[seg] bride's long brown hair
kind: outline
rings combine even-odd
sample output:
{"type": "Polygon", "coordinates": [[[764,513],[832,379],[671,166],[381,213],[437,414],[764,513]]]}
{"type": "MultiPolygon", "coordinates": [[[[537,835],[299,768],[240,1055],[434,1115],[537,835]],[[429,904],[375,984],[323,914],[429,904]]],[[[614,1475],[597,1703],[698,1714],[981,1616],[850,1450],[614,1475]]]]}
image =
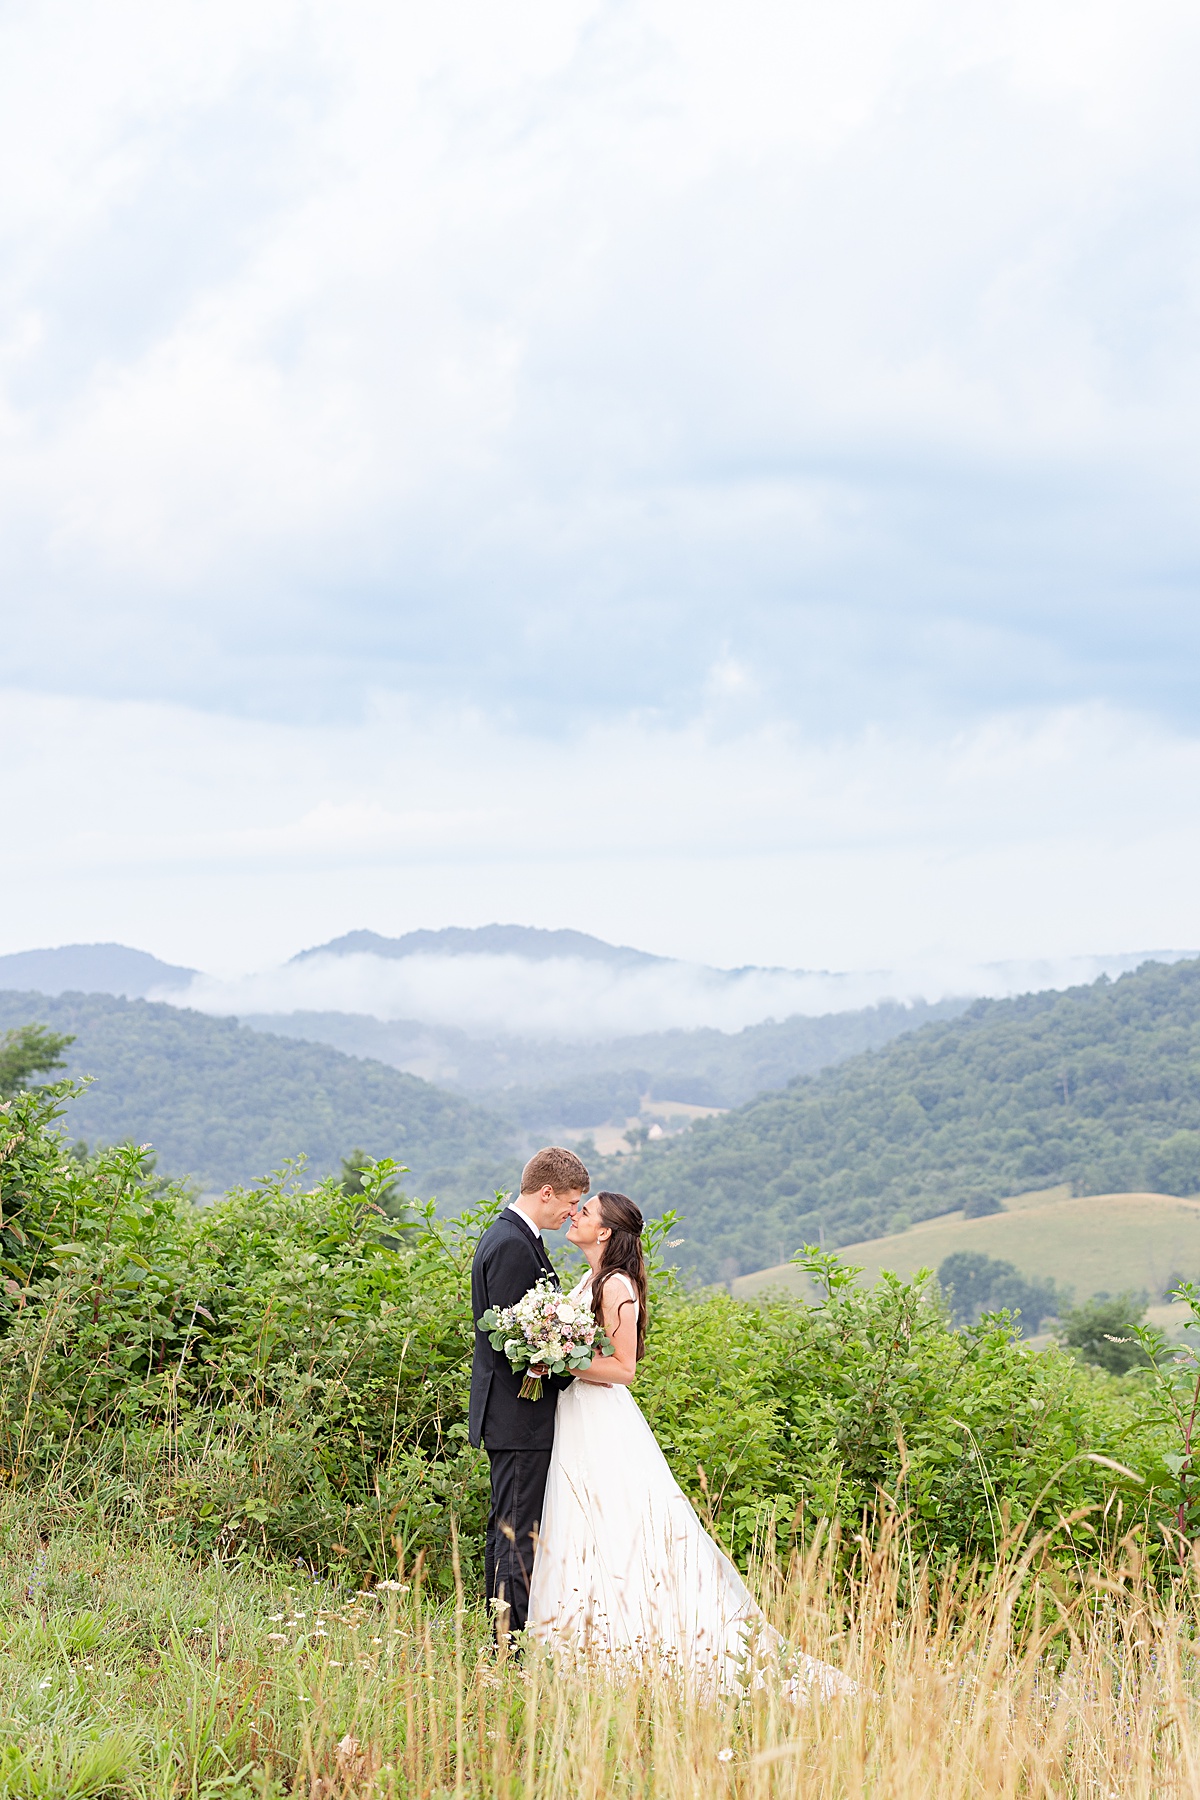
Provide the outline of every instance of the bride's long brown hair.
{"type": "MultiPolygon", "coordinates": [[[[599,1324],[603,1322],[602,1296],[608,1277],[618,1272],[626,1275],[634,1285],[637,1302],[636,1329],[636,1361],[644,1356],[647,1280],[641,1237],[644,1222],[642,1212],[627,1195],[602,1190],[596,1196],[603,1225],[610,1229],[610,1235],[603,1247],[600,1264],[593,1277],[591,1291],[593,1316],[599,1324]]],[[[627,1296],[618,1304],[618,1319],[621,1309],[632,1302],[627,1296]]]]}

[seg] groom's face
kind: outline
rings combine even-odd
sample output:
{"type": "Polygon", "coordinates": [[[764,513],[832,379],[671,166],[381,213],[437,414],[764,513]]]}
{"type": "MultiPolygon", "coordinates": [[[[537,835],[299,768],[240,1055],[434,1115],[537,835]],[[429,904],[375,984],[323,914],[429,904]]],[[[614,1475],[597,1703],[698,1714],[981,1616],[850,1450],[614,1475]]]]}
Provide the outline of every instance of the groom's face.
{"type": "Polygon", "coordinates": [[[573,1215],[583,1196],[583,1189],[573,1189],[558,1193],[548,1184],[532,1196],[522,1194],[521,1198],[541,1229],[557,1231],[573,1215]]]}

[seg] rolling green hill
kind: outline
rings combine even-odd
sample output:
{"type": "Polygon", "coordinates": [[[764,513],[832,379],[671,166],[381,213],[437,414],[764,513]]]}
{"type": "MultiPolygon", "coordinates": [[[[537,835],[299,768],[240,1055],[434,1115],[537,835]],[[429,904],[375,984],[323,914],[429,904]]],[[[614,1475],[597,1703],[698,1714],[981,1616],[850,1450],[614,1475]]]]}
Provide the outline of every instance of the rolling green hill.
{"type": "Polygon", "coordinates": [[[456,1202],[486,1194],[496,1182],[509,1186],[519,1168],[508,1125],[473,1103],[379,1062],[347,1056],[326,1046],[252,1031],[234,1021],[161,1004],[98,995],[0,992],[0,1031],[34,1020],[77,1037],[67,1054],[69,1075],[96,1077],[88,1091],[70,1105],[65,1128],[89,1142],[150,1141],[163,1169],[214,1189],[252,1180],[301,1152],[307,1154],[315,1173],[329,1172],[353,1148],[398,1158],[412,1169],[409,1191],[456,1202]]]}
{"type": "Polygon", "coordinates": [[[1200,961],[1148,965],[1115,981],[973,1005],[959,1019],[930,1025],[815,1077],[802,1078],[719,1119],[700,1122],[679,1141],[647,1145],[635,1162],[622,1157],[596,1172],[610,1184],[627,1186],[654,1214],[675,1206],[683,1216],[681,1260],[705,1279],[727,1279],[781,1262],[823,1230],[830,1247],[874,1238],[979,1201],[1064,1183],[1077,1195],[1148,1191],[1170,1194],[1200,1192],[1200,961]]]}
{"type": "MultiPolygon", "coordinates": [[[[1012,1263],[1022,1274],[1034,1279],[1050,1278],[1083,1300],[1098,1292],[1143,1291],[1157,1300],[1174,1277],[1200,1278],[1200,1201],[1146,1193],[1072,1197],[1060,1189],[1016,1199],[998,1214],[968,1220],[960,1212],[921,1222],[905,1232],[846,1246],[840,1253],[848,1263],[863,1268],[862,1283],[872,1285],[884,1269],[910,1279],[922,1266],[937,1270],[946,1257],[959,1251],[978,1252],[1012,1263]]],[[[738,1278],[732,1286],[740,1298],[780,1289],[812,1299],[817,1297],[806,1276],[794,1265],[785,1264],[738,1278]]]]}

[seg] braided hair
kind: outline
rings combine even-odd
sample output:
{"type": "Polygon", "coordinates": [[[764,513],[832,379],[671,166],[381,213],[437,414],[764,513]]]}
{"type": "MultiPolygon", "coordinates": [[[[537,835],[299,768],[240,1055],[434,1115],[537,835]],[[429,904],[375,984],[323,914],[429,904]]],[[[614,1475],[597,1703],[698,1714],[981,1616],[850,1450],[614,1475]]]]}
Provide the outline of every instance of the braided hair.
{"type": "MultiPolygon", "coordinates": [[[[633,1284],[637,1301],[636,1332],[636,1361],[644,1356],[647,1280],[641,1237],[644,1222],[642,1212],[627,1195],[602,1190],[596,1196],[603,1225],[610,1229],[610,1236],[604,1244],[600,1264],[592,1279],[591,1296],[593,1315],[598,1324],[603,1322],[603,1291],[609,1277],[616,1272],[626,1275],[633,1284]]],[[[619,1304],[618,1317],[622,1308],[632,1302],[625,1297],[619,1304]]]]}

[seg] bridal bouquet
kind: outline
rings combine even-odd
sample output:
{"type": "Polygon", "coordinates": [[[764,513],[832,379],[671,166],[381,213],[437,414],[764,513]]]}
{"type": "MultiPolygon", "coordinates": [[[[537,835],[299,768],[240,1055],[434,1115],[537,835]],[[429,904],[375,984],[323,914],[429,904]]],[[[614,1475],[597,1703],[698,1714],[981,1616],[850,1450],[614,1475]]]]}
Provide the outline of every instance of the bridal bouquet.
{"type": "Polygon", "coordinates": [[[519,1397],[535,1401],[542,1398],[544,1374],[560,1374],[587,1367],[597,1352],[607,1356],[615,1353],[607,1335],[594,1318],[589,1303],[568,1298],[548,1279],[542,1279],[511,1307],[489,1308],[477,1322],[478,1328],[488,1334],[492,1348],[503,1351],[515,1372],[526,1370],[519,1397]]]}

